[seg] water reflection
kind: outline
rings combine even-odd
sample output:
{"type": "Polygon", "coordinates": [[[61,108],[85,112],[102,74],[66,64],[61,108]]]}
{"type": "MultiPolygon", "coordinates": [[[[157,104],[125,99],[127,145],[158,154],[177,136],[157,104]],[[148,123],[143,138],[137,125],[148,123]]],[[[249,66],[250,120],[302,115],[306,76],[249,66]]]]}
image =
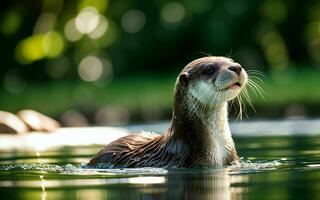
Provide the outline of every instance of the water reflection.
{"type": "Polygon", "coordinates": [[[320,137],[300,137],[247,137],[235,138],[239,154],[252,161],[243,161],[240,166],[231,167],[223,169],[166,169],[152,168],[118,169],[84,169],[79,167],[79,163],[87,161],[92,154],[102,147],[94,146],[89,148],[71,147],[56,150],[36,151],[39,153],[18,152],[14,154],[4,154],[1,159],[3,161],[0,166],[0,192],[4,199],[113,199],[247,199],[319,199],[320,180],[319,167],[320,169],[319,151],[320,137]],[[81,158],[82,161],[76,160],[81,158]]]}
{"type": "Polygon", "coordinates": [[[195,178],[195,174],[189,174],[173,175],[168,177],[167,192],[169,199],[229,199],[233,198],[240,199],[246,191],[246,187],[237,186],[237,182],[242,184],[248,182],[248,176],[230,176],[227,170],[223,170],[218,172],[212,173],[199,173],[195,178]]]}
{"type": "Polygon", "coordinates": [[[45,187],[46,183],[43,177],[45,176],[41,175],[40,177],[41,181],[41,187],[42,191],[41,195],[41,199],[44,200],[46,199],[46,192],[45,187]]]}
{"type": "MultiPolygon", "coordinates": [[[[243,195],[247,192],[246,184],[249,179],[247,175],[230,175],[229,169],[215,170],[210,169],[202,170],[191,170],[184,169],[180,170],[169,170],[168,174],[159,176],[147,176],[127,177],[121,178],[117,177],[111,178],[89,178],[79,179],[79,176],[75,179],[50,180],[50,178],[45,179],[44,175],[40,175],[40,180],[1,181],[0,182],[0,188],[10,188],[14,186],[19,189],[22,193],[27,193],[26,196],[32,192],[32,196],[41,196],[41,199],[61,199],[65,198],[70,199],[81,199],[85,198],[102,199],[106,197],[113,199],[228,199],[232,198],[241,199],[243,195]],[[39,188],[37,195],[31,191],[24,188],[39,188]],[[67,196],[60,194],[66,192],[67,196]]],[[[48,173],[47,177],[51,177],[48,173]]]]}

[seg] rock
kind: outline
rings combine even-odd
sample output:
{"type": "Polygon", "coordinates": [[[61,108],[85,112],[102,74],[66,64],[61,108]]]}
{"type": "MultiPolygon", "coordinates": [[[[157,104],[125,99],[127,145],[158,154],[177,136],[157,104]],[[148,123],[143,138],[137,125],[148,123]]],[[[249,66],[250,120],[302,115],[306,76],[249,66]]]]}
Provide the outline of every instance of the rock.
{"type": "Polygon", "coordinates": [[[11,113],[3,111],[0,111],[0,133],[24,133],[29,131],[29,128],[25,125],[23,121],[22,121],[15,115],[11,113]]]}
{"type": "Polygon", "coordinates": [[[18,117],[28,126],[31,131],[37,131],[50,132],[54,131],[60,127],[60,123],[55,120],[36,111],[32,110],[22,110],[17,113],[18,117]]]}

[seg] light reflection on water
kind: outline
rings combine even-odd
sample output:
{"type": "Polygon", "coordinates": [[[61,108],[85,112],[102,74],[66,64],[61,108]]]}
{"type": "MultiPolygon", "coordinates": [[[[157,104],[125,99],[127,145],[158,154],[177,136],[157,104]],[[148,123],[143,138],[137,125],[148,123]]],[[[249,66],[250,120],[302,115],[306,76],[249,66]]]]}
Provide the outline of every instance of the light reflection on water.
{"type": "MultiPolygon", "coordinates": [[[[32,190],[41,187],[41,198],[46,199],[47,195],[53,190],[59,189],[68,190],[74,188],[78,188],[76,194],[80,193],[83,195],[83,188],[88,188],[95,187],[94,197],[103,196],[106,191],[100,187],[106,187],[111,189],[114,187],[123,187],[123,191],[132,190],[136,190],[138,195],[141,191],[143,194],[162,193],[167,193],[168,197],[176,199],[181,195],[188,198],[214,199],[219,198],[227,199],[241,194],[245,188],[235,188],[230,185],[245,183],[248,181],[248,175],[236,176],[229,175],[231,171],[239,171],[240,166],[232,168],[218,169],[196,169],[192,170],[186,169],[173,169],[149,168],[123,169],[84,169],[68,164],[64,166],[59,165],[55,166],[52,165],[48,166],[43,164],[39,166],[35,165],[20,165],[2,166],[2,170],[17,170],[21,167],[22,169],[29,168],[29,170],[35,170],[42,174],[39,180],[12,180],[0,181],[0,188],[11,188],[13,187],[22,189],[25,188],[32,190]],[[52,180],[52,173],[56,173],[55,176],[60,176],[60,180],[52,180]],[[51,173],[48,169],[52,169],[51,173]]],[[[251,163],[250,166],[255,165],[251,163]]],[[[254,168],[260,168],[256,166],[254,168]]],[[[269,165],[274,165],[270,163],[269,165]]]]}
{"type": "Polygon", "coordinates": [[[306,199],[311,198],[315,199],[319,198],[320,182],[319,148],[320,136],[305,137],[301,136],[279,136],[275,137],[236,137],[235,141],[239,155],[244,156],[240,166],[233,166],[221,169],[173,169],[151,168],[117,169],[92,169],[80,168],[81,164],[87,161],[100,149],[101,145],[84,146],[80,147],[73,146],[49,149],[35,152],[25,151],[18,151],[2,152],[0,168],[0,192],[5,199],[231,199],[272,199],[277,198],[284,199],[301,198],[306,199]]]}

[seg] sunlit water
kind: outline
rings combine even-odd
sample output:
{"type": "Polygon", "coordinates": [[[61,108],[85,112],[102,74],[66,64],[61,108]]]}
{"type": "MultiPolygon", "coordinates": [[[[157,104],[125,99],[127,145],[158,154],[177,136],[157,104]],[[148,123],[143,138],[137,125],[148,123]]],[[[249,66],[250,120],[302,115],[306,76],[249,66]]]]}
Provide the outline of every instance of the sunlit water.
{"type": "Polygon", "coordinates": [[[151,168],[121,169],[85,169],[80,166],[100,149],[101,145],[96,145],[84,147],[73,147],[53,148],[42,151],[1,151],[0,178],[0,189],[1,199],[231,199],[320,199],[320,136],[311,136],[235,137],[238,152],[243,158],[240,166],[231,166],[221,169],[173,169],[151,168]]]}

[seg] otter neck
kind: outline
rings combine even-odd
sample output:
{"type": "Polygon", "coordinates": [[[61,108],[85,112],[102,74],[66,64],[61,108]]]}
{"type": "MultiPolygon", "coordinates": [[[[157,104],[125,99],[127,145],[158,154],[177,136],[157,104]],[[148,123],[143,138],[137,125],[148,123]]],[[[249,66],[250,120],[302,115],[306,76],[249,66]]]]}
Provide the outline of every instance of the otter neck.
{"type": "MultiPolygon", "coordinates": [[[[230,163],[237,159],[237,156],[233,140],[231,136],[228,120],[228,107],[227,102],[221,104],[221,105],[204,109],[198,109],[194,111],[190,110],[189,102],[179,99],[175,99],[171,126],[167,133],[171,142],[179,141],[186,145],[189,150],[191,158],[190,160],[197,160],[196,165],[213,165],[219,167],[221,167],[227,163],[230,163]]],[[[199,103],[198,101],[193,103],[199,103]]]]}
{"type": "MultiPolygon", "coordinates": [[[[192,139],[196,139],[196,142],[200,142],[202,139],[207,141],[208,137],[225,137],[230,135],[230,130],[228,120],[228,113],[227,102],[220,104],[222,105],[215,106],[208,108],[198,109],[194,110],[188,106],[188,102],[185,102],[185,104],[180,104],[174,108],[172,120],[171,125],[171,133],[173,137],[182,138],[192,139]]],[[[196,105],[190,105],[193,106],[198,106],[196,105]]]]}

